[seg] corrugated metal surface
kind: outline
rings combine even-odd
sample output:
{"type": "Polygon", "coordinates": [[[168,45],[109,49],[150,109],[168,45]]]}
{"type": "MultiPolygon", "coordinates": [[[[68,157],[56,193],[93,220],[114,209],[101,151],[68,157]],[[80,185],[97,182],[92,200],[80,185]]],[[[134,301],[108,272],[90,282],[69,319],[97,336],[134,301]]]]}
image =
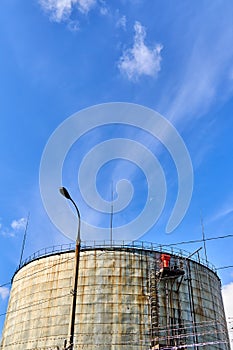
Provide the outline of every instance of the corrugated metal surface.
{"type": "MultiPolygon", "coordinates": [[[[80,269],[78,285],[75,333],[75,349],[126,350],[136,350],[149,349],[152,341],[154,346],[180,348],[185,344],[194,349],[200,348],[196,344],[206,344],[205,349],[217,349],[228,350],[225,318],[222,301],[220,281],[214,272],[201,264],[176,256],[172,256],[171,266],[177,265],[182,266],[185,274],[176,278],[162,277],[158,274],[161,267],[160,253],[148,250],[138,249],[110,248],[106,249],[96,249],[82,250],[80,258],[80,269]]],[[[65,337],[68,340],[70,309],[72,297],[71,293],[73,272],[74,252],[68,252],[49,256],[33,261],[20,269],[14,277],[7,315],[2,340],[2,350],[29,350],[62,349],[65,337]]]]}
{"type": "Polygon", "coordinates": [[[208,350],[221,349],[230,349],[224,310],[222,301],[220,280],[214,272],[208,268],[193,261],[177,257],[172,257],[170,264],[175,267],[181,263],[183,267],[184,275],[177,278],[167,278],[157,279],[158,286],[160,315],[159,320],[159,327],[155,330],[157,343],[164,347],[185,348],[199,349],[203,347],[208,350]]]}

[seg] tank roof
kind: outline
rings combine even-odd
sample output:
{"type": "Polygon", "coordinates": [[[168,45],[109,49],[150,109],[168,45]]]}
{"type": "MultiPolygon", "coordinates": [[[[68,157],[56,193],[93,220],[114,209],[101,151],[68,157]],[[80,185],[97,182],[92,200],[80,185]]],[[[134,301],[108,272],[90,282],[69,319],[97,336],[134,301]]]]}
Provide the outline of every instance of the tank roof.
{"type": "MultiPolygon", "coordinates": [[[[120,241],[116,240],[110,241],[105,240],[103,241],[94,241],[81,241],[81,251],[92,250],[124,250],[143,251],[147,251],[161,253],[167,253],[177,257],[191,260],[203,265],[216,273],[216,267],[208,261],[202,258],[197,254],[191,253],[185,250],[172,247],[172,246],[143,241],[120,241]]],[[[38,259],[57,254],[60,254],[75,251],[75,242],[73,243],[56,245],[44,248],[37,251],[22,261],[22,262],[18,267],[15,273],[24,266],[33,261],[38,259]]]]}

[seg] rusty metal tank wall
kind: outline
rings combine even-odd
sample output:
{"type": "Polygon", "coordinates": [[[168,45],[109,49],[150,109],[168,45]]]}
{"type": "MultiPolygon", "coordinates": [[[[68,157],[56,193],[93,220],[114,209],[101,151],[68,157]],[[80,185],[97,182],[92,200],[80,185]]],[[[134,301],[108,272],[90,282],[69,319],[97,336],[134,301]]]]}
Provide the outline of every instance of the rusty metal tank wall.
{"type": "Polygon", "coordinates": [[[215,273],[210,269],[194,261],[177,256],[171,256],[170,265],[172,268],[182,266],[184,274],[175,277],[171,269],[171,275],[161,275],[160,270],[161,265],[160,260],[160,254],[155,254],[154,273],[156,283],[159,315],[158,324],[152,326],[152,337],[154,340],[153,344],[158,344],[163,348],[176,349],[187,348],[198,349],[202,348],[210,350],[225,349],[230,349],[227,327],[223,305],[221,291],[221,282],[215,273]]]}
{"type": "MultiPolygon", "coordinates": [[[[79,283],[77,299],[75,337],[75,349],[144,349],[149,347],[149,309],[147,291],[147,280],[146,276],[147,262],[146,256],[139,252],[135,253],[112,249],[114,250],[89,250],[81,252],[79,283]]],[[[30,263],[18,271],[14,278],[5,326],[3,334],[2,349],[8,350],[45,349],[55,349],[57,345],[61,350],[65,338],[67,338],[70,309],[74,254],[68,253],[39,259],[30,263]]]]}
{"type": "MultiPolygon", "coordinates": [[[[220,280],[212,270],[196,262],[177,255],[172,255],[171,266],[179,264],[184,271],[184,275],[176,277],[165,277],[160,274],[161,264],[161,253],[146,249],[120,248],[109,247],[101,249],[85,249],[81,250],[77,298],[75,333],[75,349],[82,350],[148,350],[152,346],[156,349],[168,348],[172,349],[189,348],[198,349],[198,344],[208,350],[218,349],[229,350],[226,324],[221,294],[220,280]]],[[[71,301],[72,297],[71,293],[73,273],[74,251],[43,257],[30,262],[20,269],[14,276],[7,314],[2,339],[1,350],[50,350],[63,348],[64,339],[68,339],[68,335],[71,301]]]]}

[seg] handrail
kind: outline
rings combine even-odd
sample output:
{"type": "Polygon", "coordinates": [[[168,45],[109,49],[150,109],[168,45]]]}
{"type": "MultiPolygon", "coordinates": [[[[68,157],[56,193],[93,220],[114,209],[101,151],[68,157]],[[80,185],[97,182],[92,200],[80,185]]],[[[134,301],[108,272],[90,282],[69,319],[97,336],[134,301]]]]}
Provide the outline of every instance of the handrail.
{"type": "MultiPolygon", "coordinates": [[[[81,251],[85,250],[94,249],[107,249],[105,248],[114,249],[118,248],[122,249],[126,248],[127,249],[145,250],[149,251],[170,253],[170,254],[178,256],[181,258],[186,258],[191,254],[188,251],[171,247],[164,246],[160,244],[150,242],[140,241],[115,240],[111,241],[107,240],[101,241],[81,241],[81,251]]],[[[24,266],[34,260],[51,255],[67,252],[74,251],[75,249],[75,243],[56,245],[44,248],[37,251],[22,261],[18,268],[16,272],[24,266]]],[[[216,272],[215,266],[206,260],[197,256],[193,256],[191,260],[195,261],[203,265],[216,272]]]]}

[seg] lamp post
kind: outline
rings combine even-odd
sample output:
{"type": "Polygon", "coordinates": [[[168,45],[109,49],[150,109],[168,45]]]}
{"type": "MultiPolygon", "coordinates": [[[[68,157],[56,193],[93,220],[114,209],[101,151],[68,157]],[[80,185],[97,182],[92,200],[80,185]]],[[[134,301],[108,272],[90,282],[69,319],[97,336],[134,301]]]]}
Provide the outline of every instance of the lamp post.
{"type": "Polygon", "coordinates": [[[62,187],[58,189],[60,192],[64,197],[72,202],[76,210],[78,218],[78,230],[76,239],[75,256],[74,276],[73,285],[72,295],[73,295],[72,301],[72,305],[70,317],[69,334],[69,344],[68,349],[65,344],[65,349],[67,349],[73,350],[74,348],[74,332],[75,320],[76,304],[77,292],[78,278],[79,270],[80,252],[81,240],[80,235],[80,231],[81,219],[79,210],[76,204],[65,187],[62,187]]]}

